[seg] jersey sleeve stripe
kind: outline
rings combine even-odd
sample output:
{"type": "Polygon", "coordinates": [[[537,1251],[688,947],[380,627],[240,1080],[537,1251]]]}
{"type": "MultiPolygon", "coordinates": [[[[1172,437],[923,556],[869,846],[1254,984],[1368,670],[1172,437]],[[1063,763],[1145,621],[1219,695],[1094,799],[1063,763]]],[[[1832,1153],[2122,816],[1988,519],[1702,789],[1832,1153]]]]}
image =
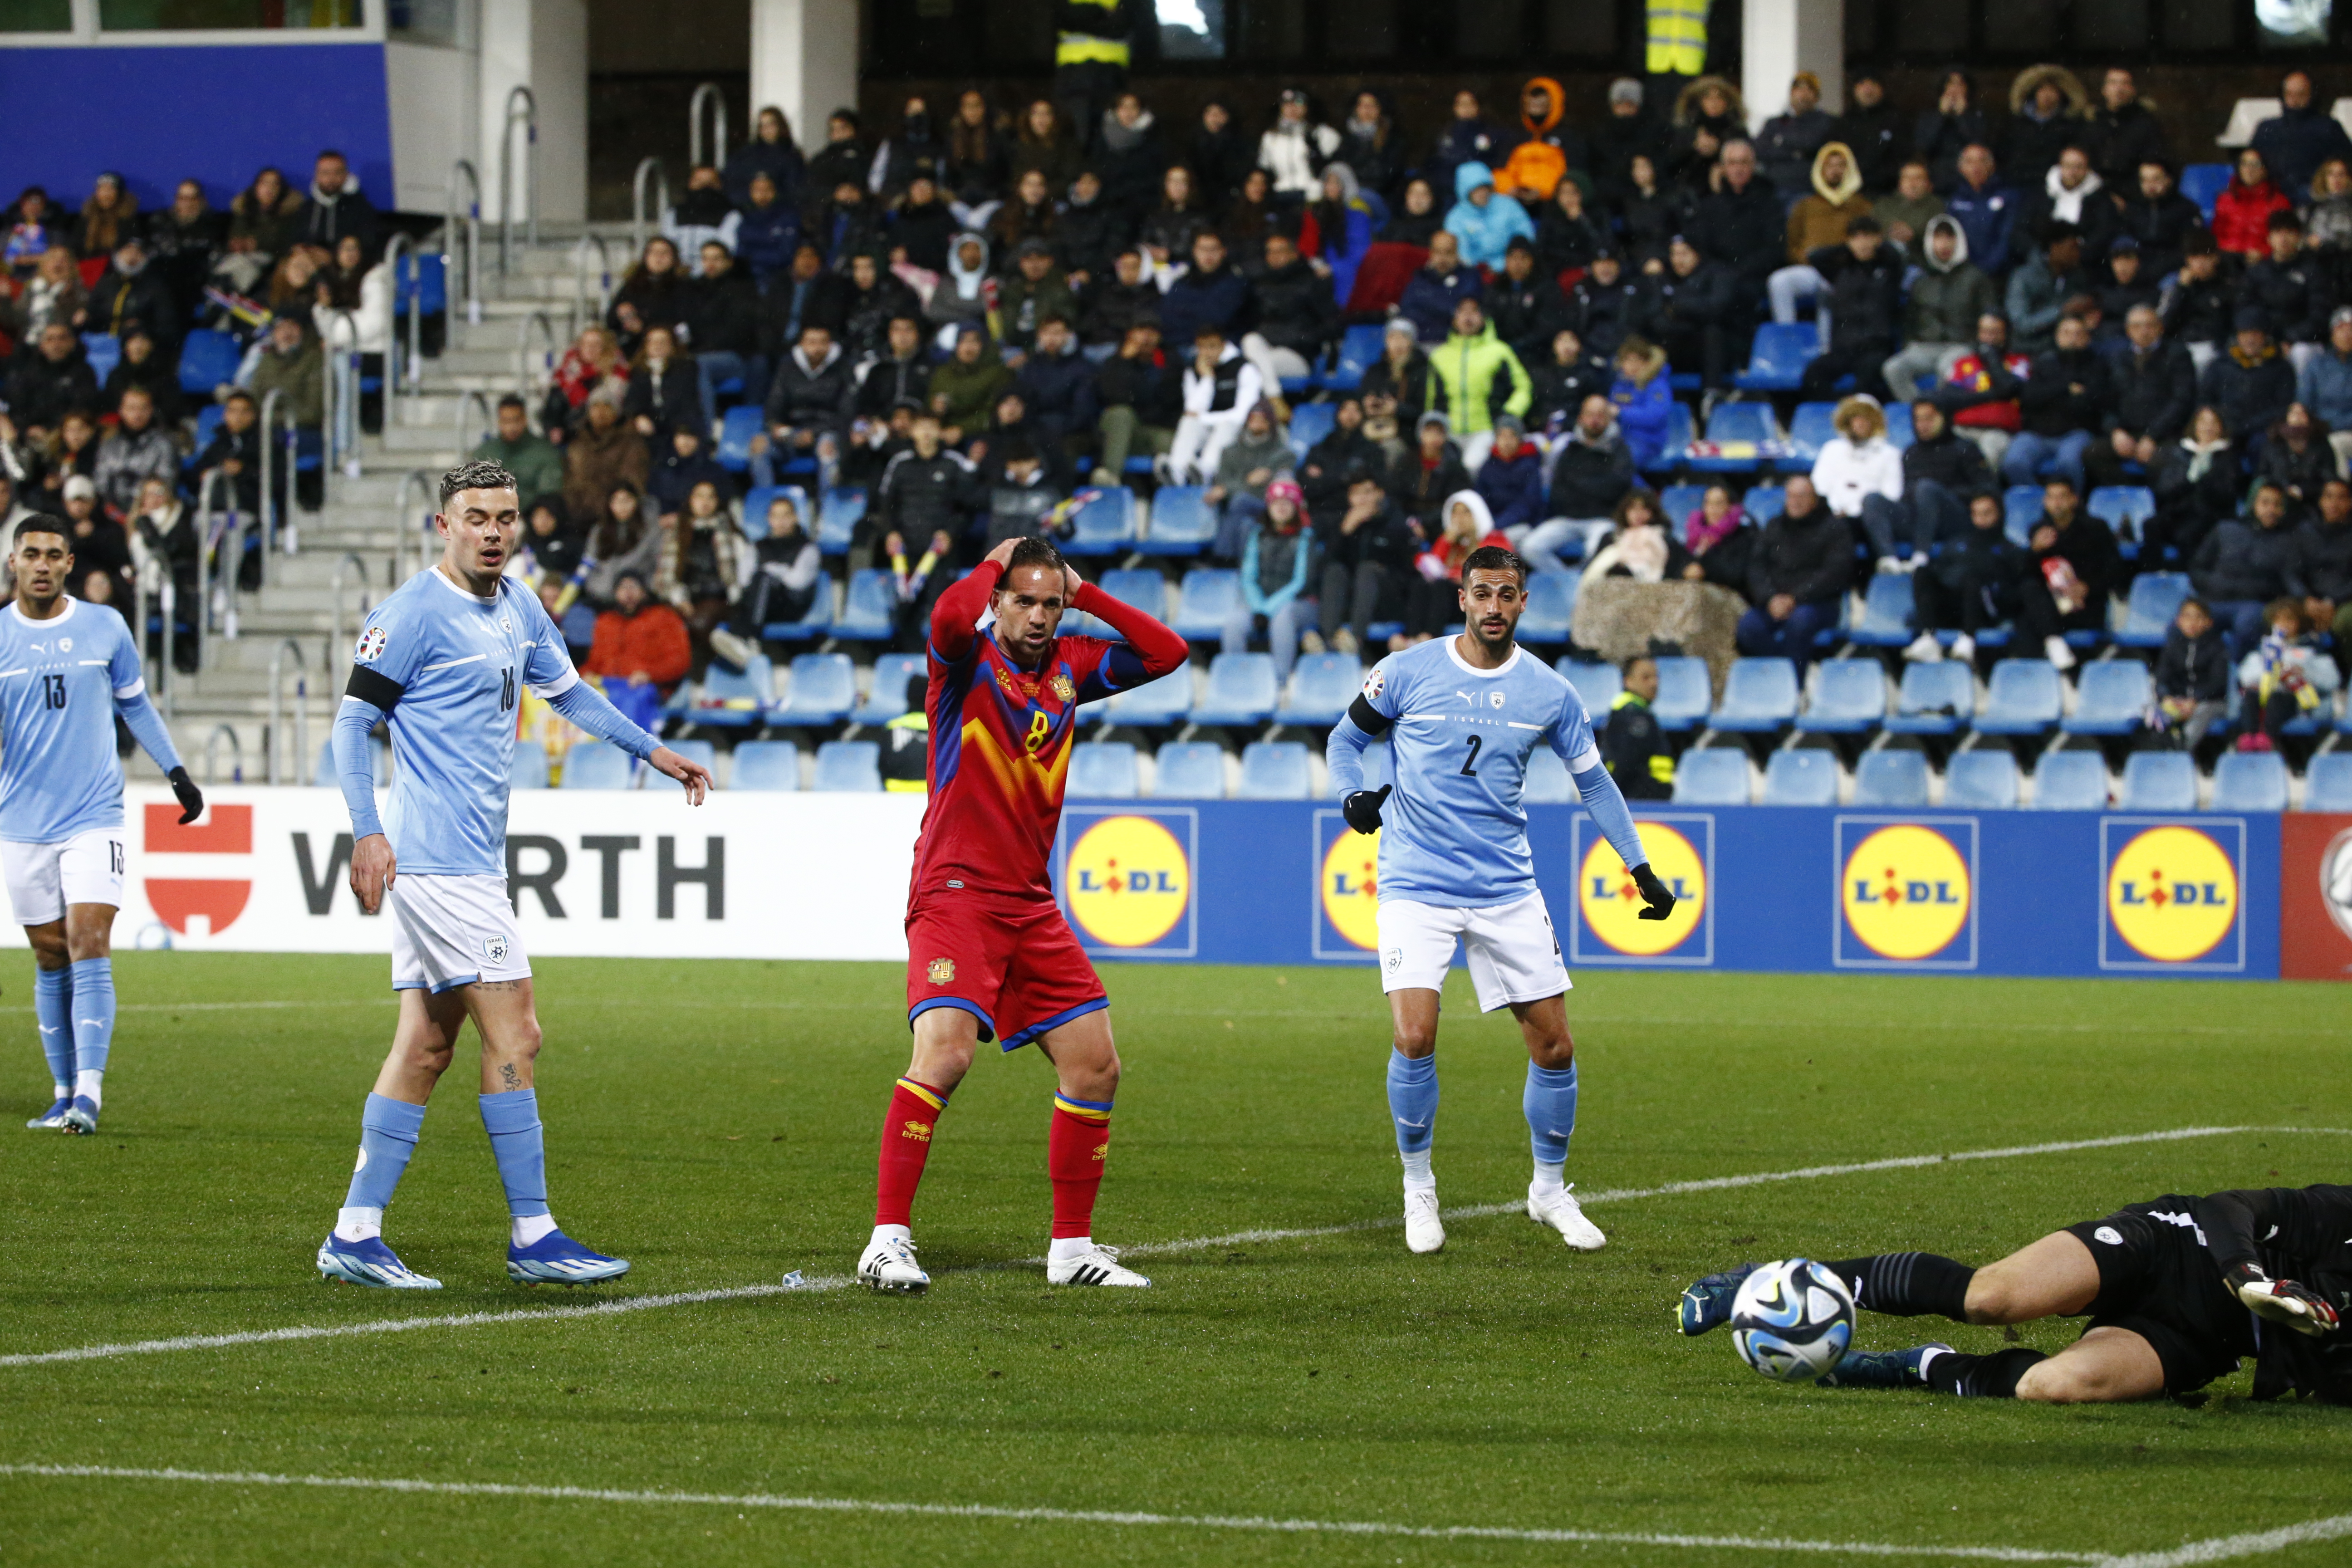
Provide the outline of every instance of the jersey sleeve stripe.
{"type": "Polygon", "coordinates": [[[575,669],[567,668],[558,679],[544,684],[532,686],[530,689],[542,699],[551,701],[562,696],[580,683],[580,678],[575,669]]]}
{"type": "Polygon", "coordinates": [[[144,682],[142,679],[132,681],[128,686],[114,688],[114,697],[120,701],[129,701],[142,696],[145,691],[144,682]]]}
{"type": "Polygon", "coordinates": [[[1589,745],[1568,763],[1568,767],[1571,774],[1580,773],[1603,765],[1601,754],[1595,746],[1589,745]]]}

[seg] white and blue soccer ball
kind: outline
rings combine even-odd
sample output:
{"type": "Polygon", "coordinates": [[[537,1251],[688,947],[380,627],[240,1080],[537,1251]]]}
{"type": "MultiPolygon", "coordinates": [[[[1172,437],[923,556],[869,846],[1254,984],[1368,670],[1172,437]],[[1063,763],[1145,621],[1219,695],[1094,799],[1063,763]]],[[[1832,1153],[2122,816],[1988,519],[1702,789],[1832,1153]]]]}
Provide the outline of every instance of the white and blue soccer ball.
{"type": "Polygon", "coordinates": [[[1761,1375],[1780,1381],[1811,1382],[1833,1370],[1849,1347],[1853,1334],[1855,1306],[1847,1286],[1830,1268],[1808,1258],[1791,1258],[1762,1265],[1741,1284],[1736,1295],[1729,1321],[1735,1349],[1744,1362],[1761,1375]]]}

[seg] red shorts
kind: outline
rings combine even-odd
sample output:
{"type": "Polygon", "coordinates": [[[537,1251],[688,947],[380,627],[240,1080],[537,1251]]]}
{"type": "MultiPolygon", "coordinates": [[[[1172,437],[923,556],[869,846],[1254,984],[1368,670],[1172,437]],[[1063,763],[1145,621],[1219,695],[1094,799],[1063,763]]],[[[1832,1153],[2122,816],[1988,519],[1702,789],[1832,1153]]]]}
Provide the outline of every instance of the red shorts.
{"type": "Polygon", "coordinates": [[[996,1038],[1009,1053],[1078,1016],[1108,1006],[1102,984],[1055,901],[950,894],[923,896],[910,908],[905,923],[909,949],[908,988],[909,1019],[938,1006],[961,1007],[979,1019],[982,1040],[996,1038]]]}

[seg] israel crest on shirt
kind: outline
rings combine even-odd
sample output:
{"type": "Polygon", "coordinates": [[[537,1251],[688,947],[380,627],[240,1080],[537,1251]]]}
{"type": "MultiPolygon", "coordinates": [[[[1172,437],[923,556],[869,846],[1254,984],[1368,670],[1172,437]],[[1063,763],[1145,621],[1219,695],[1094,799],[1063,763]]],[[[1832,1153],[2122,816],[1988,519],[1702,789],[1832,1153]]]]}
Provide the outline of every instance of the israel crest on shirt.
{"type": "Polygon", "coordinates": [[[364,629],[358,639],[354,655],[356,661],[364,664],[372,664],[383,653],[388,641],[388,634],[383,626],[371,626],[364,629]]]}

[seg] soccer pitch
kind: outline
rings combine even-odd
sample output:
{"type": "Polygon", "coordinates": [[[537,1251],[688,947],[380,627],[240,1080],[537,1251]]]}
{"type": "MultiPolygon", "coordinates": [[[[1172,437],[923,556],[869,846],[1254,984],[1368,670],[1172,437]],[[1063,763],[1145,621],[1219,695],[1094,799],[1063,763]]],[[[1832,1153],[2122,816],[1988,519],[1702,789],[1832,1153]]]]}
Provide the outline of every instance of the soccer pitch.
{"type": "MultiPolygon", "coordinates": [[[[1580,1257],[1516,1212],[1528,1175],[1521,1046],[1507,1014],[1480,1020],[1459,970],[1448,984],[1435,1165],[1450,1223],[1443,1254],[1407,1254],[1381,1079],[1387,1016],[1371,971],[1111,966],[1105,971],[1126,1069],[1096,1232],[1154,1278],[1149,1292],[1046,1288],[1048,1071],[1034,1051],[978,1063],[943,1119],[915,1219],[931,1293],[889,1300],[843,1285],[869,1227],[878,1123],[908,1047],[895,965],[552,960],[538,964],[551,1201],[567,1231],[635,1263],[617,1288],[524,1290],[503,1278],[504,1206],[474,1105],[469,1035],[389,1217],[388,1240],[446,1290],[401,1296],[319,1282],[310,1263],[350,1173],[360,1106],[394,1020],[383,959],[128,953],[115,959],[124,1006],[99,1137],[15,1131],[47,1100],[23,989],[1,1011],[13,1055],[0,1194],[0,1557],[22,1563],[1822,1563],[2352,1561],[2352,1412],[2246,1400],[2251,1367],[2200,1403],[2058,1409],[1772,1384],[1739,1365],[1725,1334],[1683,1341],[1670,1313],[1688,1279],[1740,1259],[1927,1247],[1982,1263],[2053,1228],[2163,1193],[2343,1180],[2352,1159],[2347,992],[2312,985],[1581,973],[1570,1001],[1583,1094],[1569,1172],[1612,1244],[1580,1257]]],[[[1857,1343],[1997,1346],[2004,1331],[1864,1316],[1857,1343]]],[[[2024,1342],[2054,1351],[2074,1331],[2042,1324],[2024,1342]]]]}

